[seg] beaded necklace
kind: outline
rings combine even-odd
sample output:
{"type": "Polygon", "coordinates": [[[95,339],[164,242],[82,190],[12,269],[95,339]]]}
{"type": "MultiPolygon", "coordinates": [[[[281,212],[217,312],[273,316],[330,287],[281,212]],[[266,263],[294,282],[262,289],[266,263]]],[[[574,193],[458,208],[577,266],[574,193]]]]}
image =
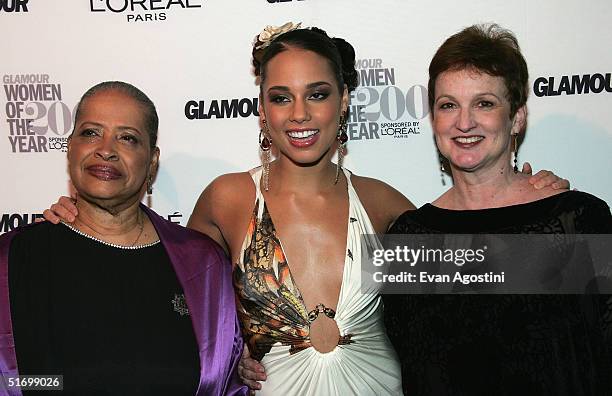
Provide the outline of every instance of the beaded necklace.
{"type": "MultiPolygon", "coordinates": [[[[131,246],[125,246],[112,243],[104,241],[95,237],[85,233],[69,224],[62,221],[62,225],[63,224],[71,230],[82,236],[102,244],[108,246],[115,248],[129,250],[133,250],[145,248],[158,244],[161,241],[159,240],[146,244],[131,246]]],[[[142,227],[140,233],[137,239],[134,243],[136,243],[142,233],[142,227]]]]}

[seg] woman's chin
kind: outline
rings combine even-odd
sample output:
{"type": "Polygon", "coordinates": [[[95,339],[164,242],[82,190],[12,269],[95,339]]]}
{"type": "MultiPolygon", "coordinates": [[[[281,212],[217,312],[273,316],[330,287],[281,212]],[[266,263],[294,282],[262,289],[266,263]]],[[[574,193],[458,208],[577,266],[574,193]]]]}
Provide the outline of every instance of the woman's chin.
{"type": "Polygon", "coordinates": [[[459,160],[455,161],[451,161],[452,167],[454,170],[462,172],[472,172],[482,167],[482,161],[472,158],[468,159],[464,159],[459,160]]]}
{"type": "Polygon", "coordinates": [[[330,153],[331,149],[329,151],[313,150],[302,150],[298,152],[292,152],[285,156],[293,163],[299,166],[303,167],[316,165],[322,161],[330,153]]]}
{"type": "Polygon", "coordinates": [[[139,201],[143,194],[139,191],[120,191],[122,192],[103,190],[96,190],[90,191],[79,191],[77,195],[91,204],[104,208],[111,208],[128,206],[134,202],[139,201]]]}
{"type": "Polygon", "coordinates": [[[83,190],[76,190],[79,196],[87,197],[92,200],[109,200],[118,198],[121,196],[126,195],[120,191],[116,191],[115,189],[101,188],[90,188],[83,190]]]}

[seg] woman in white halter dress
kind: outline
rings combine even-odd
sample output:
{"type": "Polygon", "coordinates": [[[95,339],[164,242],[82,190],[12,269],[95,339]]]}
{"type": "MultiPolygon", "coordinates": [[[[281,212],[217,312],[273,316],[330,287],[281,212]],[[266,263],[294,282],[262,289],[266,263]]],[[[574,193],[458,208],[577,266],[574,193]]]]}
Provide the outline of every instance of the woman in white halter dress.
{"type": "Polygon", "coordinates": [[[401,380],[398,359],[386,335],[382,320],[383,307],[377,290],[361,290],[361,235],[376,233],[351,183],[349,171],[344,171],[348,182],[349,214],[347,221],[347,249],[339,298],[336,313],[329,309],[319,314],[334,318],[340,331],[339,344],[329,353],[320,353],[311,345],[309,336],[310,322],[302,297],[293,280],[281,243],[278,239],[260,189],[261,168],[250,172],[256,187],[256,204],[239,260],[234,269],[234,283],[238,298],[238,310],[243,329],[243,334],[253,357],[261,361],[268,376],[258,395],[401,395],[401,380]]]}

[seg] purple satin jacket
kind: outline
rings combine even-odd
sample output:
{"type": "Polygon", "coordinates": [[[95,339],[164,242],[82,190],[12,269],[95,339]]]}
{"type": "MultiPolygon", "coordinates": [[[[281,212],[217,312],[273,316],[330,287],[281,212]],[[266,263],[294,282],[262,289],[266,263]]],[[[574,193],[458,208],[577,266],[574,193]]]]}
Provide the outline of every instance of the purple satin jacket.
{"type": "MultiPolygon", "coordinates": [[[[243,346],[239,325],[236,314],[234,293],[232,285],[232,268],[221,247],[208,237],[198,232],[167,221],[142,204],[141,209],[149,216],[169,257],[184,292],[199,348],[200,364],[200,381],[196,395],[246,395],[249,389],[241,383],[237,375],[237,369],[243,346]]],[[[18,375],[18,371],[11,320],[8,284],[8,254],[12,237],[35,224],[15,230],[0,237],[0,374],[0,396],[21,396],[20,389],[8,388],[7,377],[14,377],[18,375]]]]}

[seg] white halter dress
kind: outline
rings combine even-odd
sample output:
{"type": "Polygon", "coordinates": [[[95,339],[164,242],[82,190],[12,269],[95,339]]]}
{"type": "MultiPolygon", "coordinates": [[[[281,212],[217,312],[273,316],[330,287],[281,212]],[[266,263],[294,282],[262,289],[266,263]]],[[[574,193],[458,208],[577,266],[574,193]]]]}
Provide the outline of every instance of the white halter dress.
{"type": "MultiPolygon", "coordinates": [[[[238,311],[243,329],[243,334],[253,356],[261,361],[267,373],[267,378],[258,394],[287,396],[292,395],[342,396],[353,395],[401,395],[401,375],[397,356],[386,335],[382,319],[383,305],[377,289],[362,290],[361,280],[362,235],[376,233],[350,181],[350,172],[344,171],[348,182],[349,212],[346,253],[341,289],[334,319],[340,331],[340,340],[335,349],[327,353],[318,352],[310,343],[308,313],[301,295],[294,282],[280,242],[277,237],[260,188],[261,168],[250,172],[256,187],[256,203],[252,219],[243,244],[239,262],[234,267],[234,283],[238,299],[238,311]]],[[[379,247],[379,240],[370,240],[370,248],[379,247]]]]}

